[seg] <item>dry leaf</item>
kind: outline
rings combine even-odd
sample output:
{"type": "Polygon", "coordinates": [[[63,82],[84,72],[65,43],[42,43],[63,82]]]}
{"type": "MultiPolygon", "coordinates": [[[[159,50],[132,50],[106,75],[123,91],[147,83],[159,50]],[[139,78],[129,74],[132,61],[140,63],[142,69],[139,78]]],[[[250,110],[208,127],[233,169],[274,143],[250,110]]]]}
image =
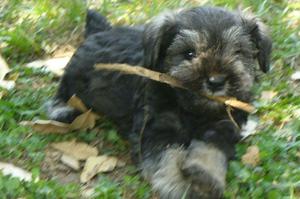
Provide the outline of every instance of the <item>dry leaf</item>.
{"type": "Polygon", "coordinates": [[[45,67],[46,70],[53,73],[58,76],[62,76],[64,71],[64,69],[67,64],[70,60],[71,56],[67,56],[65,57],[61,57],[44,60],[37,60],[33,62],[26,64],[26,67],[35,68],[40,68],[45,67]]]}
{"type": "Polygon", "coordinates": [[[104,156],[92,157],[88,158],[85,165],[82,174],[81,172],[80,180],[82,183],[86,183],[87,182],[91,179],[97,174],[101,172],[107,172],[111,171],[115,169],[117,165],[118,159],[115,157],[103,155],[104,156]]]}
{"type": "Polygon", "coordinates": [[[261,99],[267,101],[271,101],[278,93],[273,91],[263,91],[261,94],[261,99]]]}
{"type": "Polygon", "coordinates": [[[31,181],[32,179],[32,174],[25,170],[15,166],[12,164],[0,162],[0,171],[2,171],[3,175],[10,175],[17,178],[21,180],[27,181],[31,181]]]}
{"type": "Polygon", "coordinates": [[[81,142],[77,142],[74,140],[70,141],[68,141],[56,143],[52,143],[51,146],[56,149],[60,151],[77,159],[78,160],[85,160],[90,157],[93,156],[97,156],[98,152],[98,151],[96,147],[93,147],[85,143],[81,142]]]}
{"type": "Polygon", "coordinates": [[[7,95],[9,93],[5,90],[0,90],[0,99],[1,99],[7,95]]]}
{"type": "Polygon", "coordinates": [[[97,118],[99,117],[90,110],[88,110],[88,111],[82,114],[75,118],[73,122],[70,125],[70,129],[74,130],[83,129],[91,129],[95,126],[97,118]]]}
{"type": "MultiPolygon", "coordinates": [[[[72,107],[84,113],[89,111],[91,111],[87,109],[87,108],[80,98],[79,98],[75,95],[74,95],[68,100],[67,104],[72,107]]],[[[95,119],[96,120],[100,118],[98,115],[93,112],[91,112],[91,114],[95,119]]]]}
{"type": "Polygon", "coordinates": [[[19,77],[19,73],[15,72],[13,73],[11,73],[7,74],[5,78],[6,80],[15,82],[19,77]]]}
{"type": "MultiPolygon", "coordinates": [[[[99,174],[101,172],[108,172],[112,171],[116,168],[118,161],[119,160],[115,157],[109,156],[105,156],[107,157],[106,159],[101,165],[98,170],[99,174]]],[[[99,157],[101,157],[100,155],[99,157]]]]}
{"type": "Polygon", "coordinates": [[[56,121],[50,120],[38,120],[34,121],[23,121],[19,124],[26,126],[29,126],[33,128],[36,131],[44,133],[56,133],[63,134],[71,131],[70,128],[70,124],[68,124],[56,121]]]}
{"type": "Polygon", "coordinates": [[[117,163],[116,167],[120,168],[125,166],[126,164],[127,163],[121,160],[118,160],[117,163]]]}
{"type": "Polygon", "coordinates": [[[6,75],[6,74],[10,72],[10,70],[7,63],[6,62],[0,54],[0,80],[4,80],[6,75]]]}
{"type": "Polygon", "coordinates": [[[247,148],[247,152],[242,156],[242,163],[246,165],[248,165],[254,167],[258,165],[260,161],[260,154],[258,146],[254,145],[252,146],[251,146],[247,148]]]}
{"type": "Polygon", "coordinates": [[[106,159],[106,157],[101,157],[101,155],[99,159],[99,157],[92,157],[88,158],[86,162],[83,170],[80,176],[80,181],[81,183],[85,183],[87,182],[95,176],[98,172],[98,170],[100,166],[106,159]]]}
{"type": "Polygon", "coordinates": [[[295,118],[300,118],[300,109],[296,109],[295,111],[294,109],[292,113],[295,118]]]}
{"type": "Polygon", "coordinates": [[[242,126],[241,133],[241,134],[243,137],[243,139],[245,139],[251,135],[255,134],[257,125],[258,125],[258,122],[254,120],[249,119],[246,124],[242,126]]]}
{"type": "Polygon", "coordinates": [[[72,123],[71,124],[50,120],[45,120],[27,121],[23,121],[19,124],[26,126],[30,126],[36,131],[44,133],[57,133],[62,134],[70,132],[74,130],[85,129],[91,129],[95,126],[96,122],[96,120],[100,117],[94,113],[90,110],[76,117],[72,123]]]}
{"type": "Polygon", "coordinates": [[[79,98],[75,95],[74,95],[68,100],[67,104],[72,107],[82,112],[85,112],[89,110],[87,108],[81,100],[80,98],[79,98]]]}
{"type": "Polygon", "coordinates": [[[296,71],[296,72],[292,74],[291,79],[294,81],[299,81],[300,79],[300,71],[296,71]]]}
{"type": "Polygon", "coordinates": [[[14,88],[15,86],[15,81],[13,80],[6,79],[7,74],[11,71],[10,70],[6,62],[0,54],[0,87],[6,89],[6,90],[10,90],[14,88]]]}
{"type": "Polygon", "coordinates": [[[86,188],[82,190],[81,193],[81,198],[86,199],[93,198],[93,196],[95,193],[95,188],[86,188]]]}
{"type": "Polygon", "coordinates": [[[57,47],[53,53],[50,54],[53,56],[53,58],[72,57],[74,53],[76,50],[77,49],[73,46],[68,44],[64,45],[61,45],[57,46],[57,47]]]}
{"type": "Polygon", "coordinates": [[[12,90],[15,86],[15,82],[14,81],[4,80],[0,80],[0,87],[1,87],[7,90],[12,90]]]}
{"type": "Polygon", "coordinates": [[[78,170],[80,169],[80,162],[75,158],[71,156],[64,154],[61,157],[61,159],[62,163],[77,171],[78,170]]]}

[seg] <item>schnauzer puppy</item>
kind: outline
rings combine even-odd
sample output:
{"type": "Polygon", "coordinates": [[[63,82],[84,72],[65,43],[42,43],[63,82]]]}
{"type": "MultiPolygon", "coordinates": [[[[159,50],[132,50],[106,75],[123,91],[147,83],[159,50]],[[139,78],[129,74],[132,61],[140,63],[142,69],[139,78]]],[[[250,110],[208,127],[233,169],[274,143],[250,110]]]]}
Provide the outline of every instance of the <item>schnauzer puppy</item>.
{"type": "MultiPolygon", "coordinates": [[[[183,82],[185,86],[204,94],[216,96],[230,96],[246,102],[251,100],[251,88],[254,82],[257,64],[262,71],[267,72],[269,68],[269,61],[271,50],[271,40],[266,34],[263,24],[256,18],[214,7],[199,7],[185,10],[164,13],[154,19],[143,27],[111,27],[103,17],[98,16],[99,23],[91,22],[94,14],[88,13],[87,23],[86,40],[78,49],[69,63],[62,78],[57,94],[48,107],[49,118],[61,121],[70,122],[79,112],[66,105],[66,101],[75,93],[89,107],[95,111],[106,116],[118,126],[119,132],[131,142],[133,158],[141,168],[143,176],[148,179],[154,189],[163,199],[198,198],[221,198],[224,190],[226,173],[229,160],[233,158],[235,151],[234,146],[240,140],[239,130],[228,116],[224,105],[195,94],[190,91],[177,88],[140,77],[109,71],[95,71],[93,67],[95,63],[124,63],[132,65],[139,65],[157,71],[168,74],[183,82]]],[[[247,119],[247,113],[235,109],[232,114],[237,124],[242,125],[247,119]]]]}

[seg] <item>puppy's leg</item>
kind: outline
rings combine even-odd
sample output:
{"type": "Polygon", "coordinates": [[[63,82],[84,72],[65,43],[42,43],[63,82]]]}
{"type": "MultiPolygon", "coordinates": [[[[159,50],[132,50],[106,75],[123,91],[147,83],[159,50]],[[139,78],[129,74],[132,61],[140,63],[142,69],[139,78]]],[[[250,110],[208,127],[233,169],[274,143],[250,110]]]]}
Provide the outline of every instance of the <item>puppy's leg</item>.
{"type": "Polygon", "coordinates": [[[227,167],[227,161],[225,155],[218,149],[213,146],[200,141],[193,141],[191,145],[186,149],[182,147],[174,145],[161,151],[161,153],[144,160],[142,164],[143,172],[144,177],[149,180],[154,191],[158,192],[162,199],[175,199],[188,198],[195,199],[199,198],[204,199],[212,199],[219,198],[222,196],[225,186],[225,179],[227,167]]]}
{"type": "MultiPolygon", "coordinates": [[[[138,155],[142,155],[139,159],[139,163],[141,167],[143,176],[151,183],[153,191],[157,192],[160,196],[161,199],[180,199],[189,188],[190,182],[184,178],[181,172],[181,166],[185,158],[186,154],[184,143],[185,138],[180,136],[181,125],[179,121],[178,115],[168,111],[160,113],[155,112],[155,114],[148,117],[148,121],[143,133],[142,142],[138,144],[136,139],[132,139],[133,153],[134,151],[133,157],[135,160],[138,155]],[[140,145],[141,148],[134,147],[140,145]]],[[[135,123],[133,131],[137,132],[138,136],[141,128],[142,130],[143,116],[143,112],[139,115],[135,115],[134,121],[135,123]]]]}
{"type": "Polygon", "coordinates": [[[238,140],[235,136],[235,129],[232,128],[231,123],[226,121],[217,123],[214,129],[205,133],[203,141],[192,140],[188,147],[184,146],[184,137],[179,137],[184,133],[180,133],[180,126],[176,126],[177,120],[174,115],[165,113],[157,117],[157,121],[152,122],[147,128],[145,134],[146,138],[143,144],[143,152],[144,156],[142,163],[143,174],[151,183],[154,191],[158,192],[162,199],[179,199],[184,197],[189,198],[206,198],[208,199],[221,198],[225,187],[225,178],[227,170],[228,161],[234,153],[234,143],[238,140]],[[163,122],[159,124],[162,120],[163,122]]]}
{"type": "Polygon", "coordinates": [[[188,148],[187,156],[183,164],[182,169],[183,175],[191,179],[191,190],[192,196],[203,198],[220,198],[222,195],[225,188],[225,179],[228,165],[228,161],[233,158],[235,150],[235,144],[240,138],[238,131],[231,121],[221,121],[215,124],[214,128],[204,133],[203,141],[199,141],[193,140],[188,148]]]}
{"type": "Polygon", "coordinates": [[[205,142],[193,140],[191,144],[188,149],[187,155],[182,165],[182,169],[183,175],[191,181],[190,193],[189,198],[206,198],[208,199],[213,198],[219,198],[222,196],[225,186],[225,179],[227,168],[227,159],[224,153],[213,145],[204,143],[205,142]]]}
{"type": "Polygon", "coordinates": [[[191,181],[187,178],[185,178],[181,171],[181,166],[184,160],[187,153],[185,149],[181,147],[176,147],[174,146],[165,150],[155,157],[145,159],[142,164],[143,171],[142,173],[146,179],[150,182],[154,191],[158,193],[162,199],[180,199],[184,197],[189,195],[191,185],[191,181]]]}
{"type": "Polygon", "coordinates": [[[189,138],[184,136],[179,120],[175,114],[169,113],[162,113],[155,116],[155,120],[150,120],[149,124],[146,128],[144,134],[144,138],[142,147],[143,157],[141,165],[143,170],[143,174],[150,182],[154,191],[158,192],[162,199],[198,198],[217,198],[221,196],[223,192],[225,184],[225,177],[227,165],[226,158],[220,150],[203,142],[194,141],[187,147],[189,138]]]}

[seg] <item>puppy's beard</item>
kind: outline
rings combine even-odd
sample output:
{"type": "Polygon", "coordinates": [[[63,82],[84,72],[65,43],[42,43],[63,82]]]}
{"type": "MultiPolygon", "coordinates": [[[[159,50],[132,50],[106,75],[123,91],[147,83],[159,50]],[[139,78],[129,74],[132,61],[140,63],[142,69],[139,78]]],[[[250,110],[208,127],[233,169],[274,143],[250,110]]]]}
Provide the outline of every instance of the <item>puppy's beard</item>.
{"type": "Polygon", "coordinates": [[[201,107],[200,111],[201,110],[206,111],[213,111],[213,112],[222,110],[225,107],[220,103],[219,102],[206,98],[202,98],[204,99],[198,100],[200,101],[196,100],[196,107],[201,107]]]}

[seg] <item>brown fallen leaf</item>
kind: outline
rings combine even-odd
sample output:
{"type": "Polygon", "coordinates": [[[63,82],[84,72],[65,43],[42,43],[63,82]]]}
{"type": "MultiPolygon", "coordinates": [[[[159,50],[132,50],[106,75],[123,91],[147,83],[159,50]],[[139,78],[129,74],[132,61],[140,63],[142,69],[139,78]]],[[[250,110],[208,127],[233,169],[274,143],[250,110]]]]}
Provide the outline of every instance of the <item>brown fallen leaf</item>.
{"type": "Polygon", "coordinates": [[[296,151],[296,155],[299,159],[300,157],[300,151],[298,151],[297,153],[296,151]]]}
{"type": "Polygon", "coordinates": [[[92,110],[88,110],[88,111],[83,113],[75,118],[73,122],[71,124],[50,120],[45,120],[27,121],[23,121],[19,124],[26,126],[30,126],[36,131],[43,133],[57,133],[62,134],[81,129],[82,130],[88,129],[92,129],[95,125],[96,124],[96,120],[99,119],[99,116],[91,111],[92,110]]]}
{"type": "Polygon", "coordinates": [[[71,156],[78,160],[85,160],[89,158],[89,157],[96,156],[98,155],[98,151],[96,147],[93,147],[85,143],[81,142],[76,142],[75,140],[71,140],[71,141],[60,142],[56,143],[52,143],[51,145],[53,148],[58,150],[62,152],[67,155],[71,156]]]}
{"type": "Polygon", "coordinates": [[[44,67],[47,71],[51,72],[57,76],[62,76],[64,71],[64,69],[67,64],[70,60],[71,56],[65,56],[67,57],[50,58],[51,59],[41,60],[37,60],[30,63],[28,63],[24,66],[31,68],[42,68],[44,67]]]}
{"type": "Polygon", "coordinates": [[[258,146],[254,145],[252,146],[251,146],[247,148],[247,152],[242,156],[242,162],[244,165],[248,165],[254,167],[258,165],[260,161],[260,152],[258,146]]]}
{"type": "MultiPolygon", "coordinates": [[[[181,82],[177,79],[167,74],[162,73],[155,71],[150,70],[139,66],[132,66],[125,64],[97,64],[94,66],[95,70],[106,70],[122,72],[122,73],[127,74],[136,75],[148,78],[152,80],[168,84],[171,86],[188,90],[189,90],[196,92],[184,86],[182,82],[181,82]]],[[[200,93],[195,93],[197,94],[208,98],[224,104],[247,112],[252,113],[256,111],[255,107],[247,103],[243,102],[231,97],[213,96],[203,95],[200,93]]]]}
{"type": "Polygon", "coordinates": [[[80,169],[80,165],[79,160],[78,160],[75,158],[71,156],[64,154],[61,157],[61,162],[71,168],[77,171],[80,169]]]}
{"type": "Polygon", "coordinates": [[[19,77],[21,75],[17,72],[14,72],[12,73],[8,73],[5,78],[5,80],[11,81],[15,82],[19,77]]]}
{"type": "Polygon", "coordinates": [[[102,162],[106,160],[106,157],[89,157],[86,162],[82,172],[80,176],[80,181],[81,183],[85,183],[92,179],[98,172],[99,167],[101,166],[102,162]]]}
{"type": "Polygon", "coordinates": [[[71,57],[72,57],[74,53],[76,50],[77,49],[73,46],[68,44],[64,45],[61,45],[57,46],[57,47],[54,52],[51,53],[51,54],[53,57],[54,58],[71,57]]]}
{"type": "Polygon", "coordinates": [[[13,79],[7,79],[7,75],[10,71],[10,70],[6,62],[0,54],[0,87],[6,89],[6,90],[10,90],[14,88],[16,85],[15,80],[13,79]]]}
{"type": "Polygon", "coordinates": [[[279,93],[269,90],[271,91],[263,91],[261,94],[261,99],[266,101],[270,101],[279,93]]]}
{"type": "Polygon", "coordinates": [[[15,86],[16,85],[14,81],[6,80],[0,80],[0,87],[5,89],[8,90],[12,90],[15,86]]]}
{"type": "Polygon", "coordinates": [[[80,176],[80,182],[85,183],[92,179],[93,177],[99,173],[104,172],[108,172],[113,170],[116,168],[118,161],[119,160],[115,157],[103,155],[101,156],[95,157],[91,157],[87,159],[86,163],[82,172],[80,176]]]}
{"type": "Polygon", "coordinates": [[[300,109],[297,109],[292,111],[292,115],[296,118],[300,118],[300,109]]]}
{"type": "Polygon", "coordinates": [[[300,79],[300,71],[297,71],[291,75],[291,79],[294,81],[299,81],[300,79]]]}
{"type": "Polygon", "coordinates": [[[4,80],[6,75],[10,72],[10,70],[7,63],[6,62],[2,56],[0,54],[0,80],[4,80]]]}
{"type": "Polygon", "coordinates": [[[71,131],[70,128],[70,124],[68,124],[56,121],[50,120],[37,120],[35,121],[24,121],[20,122],[20,124],[25,126],[29,126],[35,130],[36,131],[44,133],[56,133],[63,134],[71,131]]]}
{"type": "Polygon", "coordinates": [[[72,107],[82,112],[85,112],[89,110],[87,108],[81,100],[80,98],[79,98],[75,95],[74,95],[68,100],[67,104],[72,107]]]}
{"type": "MultiPolygon", "coordinates": [[[[116,168],[118,161],[119,160],[115,157],[110,156],[106,156],[106,160],[102,163],[98,170],[99,173],[104,172],[108,172],[112,171],[116,168]]],[[[97,156],[100,157],[102,156],[97,156]]]]}
{"type": "Polygon", "coordinates": [[[0,99],[4,98],[8,93],[6,90],[0,90],[0,99]]]}
{"type": "Polygon", "coordinates": [[[88,110],[88,111],[82,114],[75,118],[73,122],[70,124],[70,128],[71,130],[86,129],[92,129],[95,125],[98,118],[96,114],[95,114],[90,110],[88,110]]]}
{"type": "Polygon", "coordinates": [[[0,54],[0,87],[6,89],[6,90],[10,90],[14,88],[16,84],[15,83],[16,78],[17,80],[18,74],[19,73],[10,74],[10,70],[8,65],[2,56],[0,54]],[[9,74],[9,77],[8,75],[9,74]]]}
{"type": "Polygon", "coordinates": [[[32,174],[27,171],[24,170],[24,169],[17,167],[12,164],[1,162],[0,163],[0,170],[3,174],[4,175],[10,175],[17,178],[21,180],[27,181],[31,181],[32,179],[32,174]]]}
{"type": "Polygon", "coordinates": [[[121,160],[118,160],[117,163],[116,167],[119,168],[121,168],[125,166],[126,164],[127,163],[121,160]]]}
{"type": "Polygon", "coordinates": [[[242,135],[242,139],[245,139],[252,135],[254,135],[256,132],[256,127],[258,126],[258,122],[257,121],[252,119],[248,119],[246,124],[242,126],[241,132],[240,134],[242,135]]]}
{"type": "Polygon", "coordinates": [[[83,188],[85,189],[81,190],[81,195],[80,193],[81,197],[81,198],[86,199],[93,198],[93,196],[95,193],[95,188],[83,188]]]}

